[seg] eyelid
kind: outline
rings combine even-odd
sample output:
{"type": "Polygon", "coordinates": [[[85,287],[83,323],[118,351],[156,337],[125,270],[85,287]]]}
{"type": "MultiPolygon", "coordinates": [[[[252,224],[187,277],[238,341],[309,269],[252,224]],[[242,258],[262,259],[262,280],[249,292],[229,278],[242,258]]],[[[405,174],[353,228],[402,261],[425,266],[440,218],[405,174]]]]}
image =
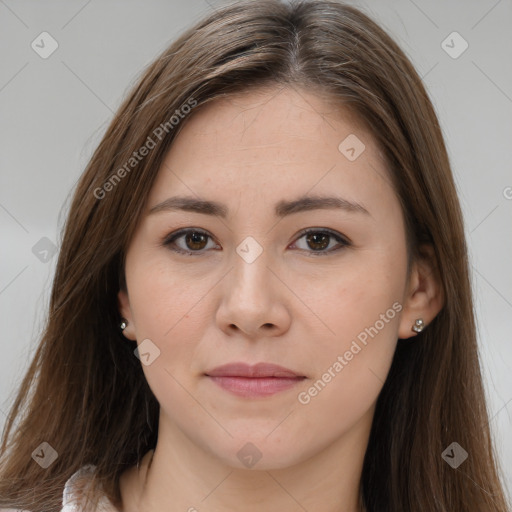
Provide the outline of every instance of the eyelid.
{"type": "Polygon", "coordinates": [[[347,245],[351,245],[352,243],[349,238],[345,236],[338,232],[328,228],[318,227],[310,227],[302,230],[296,235],[296,239],[300,238],[306,234],[308,234],[312,232],[316,233],[320,232],[321,233],[326,233],[330,235],[339,241],[347,245]]]}
{"type": "Polygon", "coordinates": [[[206,235],[213,239],[213,236],[202,228],[186,227],[188,228],[182,228],[169,234],[164,237],[163,241],[164,245],[173,241],[177,238],[190,232],[198,233],[206,235]]]}

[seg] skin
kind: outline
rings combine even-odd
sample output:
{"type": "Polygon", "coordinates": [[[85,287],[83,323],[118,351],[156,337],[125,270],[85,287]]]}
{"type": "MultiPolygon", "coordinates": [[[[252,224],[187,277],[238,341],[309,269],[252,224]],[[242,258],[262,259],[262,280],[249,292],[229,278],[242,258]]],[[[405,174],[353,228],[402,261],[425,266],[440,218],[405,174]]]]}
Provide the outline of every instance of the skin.
{"type": "MultiPolygon", "coordinates": [[[[349,113],[313,93],[288,87],[276,87],[247,92],[215,101],[191,114],[165,159],[147,202],[147,211],[173,195],[223,202],[229,212],[226,218],[194,212],[164,210],[143,216],[127,251],[126,268],[127,291],[119,292],[120,314],[129,321],[124,336],[139,343],[149,338],[161,354],[142,370],[161,407],[158,442],[155,451],[147,454],[139,470],[131,467],[121,477],[122,511],[220,511],[233,510],[279,512],[310,510],[357,512],[359,483],[376,401],[389,369],[398,338],[414,338],[411,327],[419,317],[428,325],[442,307],[442,293],[428,258],[413,263],[409,276],[403,215],[379,149],[370,135],[349,113]],[[241,398],[217,386],[204,372],[233,361],[274,362],[307,377],[293,388],[265,398],[241,398]],[[402,307],[306,405],[297,398],[319,380],[365,328],[372,326],[396,302],[402,307]],[[369,213],[323,208],[277,217],[273,209],[279,201],[296,199],[305,194],[336,196],[362,205],[369,213]],[[188,251],[199,248],[200,255],[179,254],[163,244],[165,237],[181,228],[197,228],[210,234],[198,246],[189,241],[188,251]],[[329,229],[350,240],[350,245],[341,247],[335,237],[327,238],[323,256],[313,250],[319,246],[299,233],[305,228],[329,229]],[[365,144],[365,150],[352,162],[337,147],[351,133],[365,144]],[[264,251],[250,264],[235,249],[250,235],[264,251]],[[236,455],[248,441],[256,447],[262,458],[249,469],[236,455]]],[[[184,235],[173,246],[188,249],[184,235]]]]}

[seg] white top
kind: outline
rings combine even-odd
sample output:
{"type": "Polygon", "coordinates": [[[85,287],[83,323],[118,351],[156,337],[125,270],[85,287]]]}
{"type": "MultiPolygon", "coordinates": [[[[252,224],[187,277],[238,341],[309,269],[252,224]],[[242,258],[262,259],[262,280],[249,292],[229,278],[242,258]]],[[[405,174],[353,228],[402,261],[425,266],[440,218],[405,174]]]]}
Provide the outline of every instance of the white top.
{"type": "MultiPolygon", "coordinates": [[[[63,493],[63,507],[61,512],[80,512],[83,510],[84,500],[84,491],[86,491],[90,485],[92,475],[94,474],[95,466],[91,465],[86,465],[73,474],[66,483],[63,493]]],[[[118,510],[106,496],[102,495],[99,500],[97,505],[96,512],[118,512],[118,510]]]]}
{"type": "MultiPolygon", "coordinates": [[[[89,487],[91,482],[91,478],[95,470],[95,465],[85,465],[71,476],[67,481],[64,488],[62,506],[61,512],[82,512],[84,504],[84,493],[89,487]]],[[[118,510],[106,496],[102,494],[97,506],[94,512],[119,512],[118,510]]],[[[29,511],[21,511],[14,509],[0,509],[0,512],[31,512],[29,511]]]]}

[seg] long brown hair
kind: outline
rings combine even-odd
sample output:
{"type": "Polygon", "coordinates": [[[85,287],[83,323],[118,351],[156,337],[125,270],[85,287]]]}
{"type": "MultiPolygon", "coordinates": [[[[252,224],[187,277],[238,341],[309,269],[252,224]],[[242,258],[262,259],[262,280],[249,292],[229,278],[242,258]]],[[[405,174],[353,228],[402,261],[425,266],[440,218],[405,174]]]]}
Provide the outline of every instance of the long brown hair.
{"type": "Polygon", "coordinates": [[[355,8],[332,0],[321,0],[284,3],[274,0],[239,2],[215,11],[182,35],[148,67],[117,112],[78,183],[64,229],[46,325],[40,343],[11,408],[3,434],[0,458],[0,506],[36,511],[60,511],[64,482],[85,463],[97,466],[97,480],[114,503],[119,503],[118,476],[157,444],[159,405],[147,384],[140,363],[133,353],[135,345],[120,334],[117,292],[124,285],[123,258],[161,163],[178,131],[187,121],[185,104],[197,109],[215,98],[252,87],[276,84],[317,91],[353,112],[373,135],[384,155],[406,220],[409,255],[416,258],[420,244],[431,244],[445,297],[445,306],[427,329],[410,342],[399,341],[391,369],[379,396],[363,470],[360,491],[362,504],[371,512],[442,512],[507,511],[507,504],[493,452],[478,356],[463,220],[439,123],[422,81],[401,49],[375,22],[355,8]],[[455,440],[470,456],[457,470],[443,460],[441,453],[455,440]],[[32,460],[33,451],[46,441],[59,455],[46,470],[32,460]],[[148,136],[156,143],[142,159],[130,160],[148,141],[148,136]],[[178,124],[170,121],[173,115],[180,117],[178,124]]]}

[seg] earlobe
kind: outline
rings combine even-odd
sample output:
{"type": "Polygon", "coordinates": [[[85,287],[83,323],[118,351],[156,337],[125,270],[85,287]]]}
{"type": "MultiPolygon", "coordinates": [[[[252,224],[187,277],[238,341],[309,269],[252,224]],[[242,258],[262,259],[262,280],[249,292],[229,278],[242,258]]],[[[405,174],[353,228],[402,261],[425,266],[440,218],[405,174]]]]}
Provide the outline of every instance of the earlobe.
{"type": "Polygon", "coordinates": [[[436,265],[436,259],[432,246],[423,246],[421,249],[421,255],[412,267],[399,328],[398,338],[403,339],[407,339],[416,336],[421,332],[428,329],[428,326],[441,310],[444,304],[444,292],[441,280],[436,265]]]}
{"type": "Polygon", "coordinates": [[[119,311],[121,318],[121,322],[119,328],[122,332],[125,337],[131,340],[136,340],[134,323],[127,292],[121,289],[118,293],[118,305],[119,311]]]}

